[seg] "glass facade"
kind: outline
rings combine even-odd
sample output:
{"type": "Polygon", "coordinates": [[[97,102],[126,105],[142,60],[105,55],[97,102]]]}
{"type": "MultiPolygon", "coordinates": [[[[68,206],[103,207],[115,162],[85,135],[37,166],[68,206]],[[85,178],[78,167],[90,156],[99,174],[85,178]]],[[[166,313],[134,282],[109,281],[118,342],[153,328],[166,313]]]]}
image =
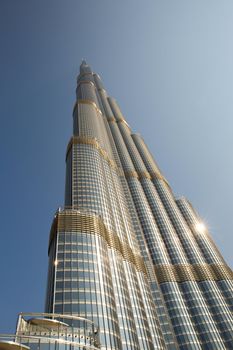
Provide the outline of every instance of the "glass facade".
{"type": "Polygon", "coordinates": [[[31,318],[20,314],[16,335],[0,339],[0,350],[17,350],[20,345],[26,349],[42,349],[60,348],[116,350],[190,350],[222,350],[233,349],[233,273],[224,260],[192,205],[184,198],[175,198],[169,185],[152,156],[141,136],[132,132],[116,101],[108,96],[99,76],[83,60],[77,81],[76,98],[73,114],[73,136],[68,144],[66,156],[65,208],[59,208],[54,217],[49,238],[49,264],[45,315],[31,318]]]}

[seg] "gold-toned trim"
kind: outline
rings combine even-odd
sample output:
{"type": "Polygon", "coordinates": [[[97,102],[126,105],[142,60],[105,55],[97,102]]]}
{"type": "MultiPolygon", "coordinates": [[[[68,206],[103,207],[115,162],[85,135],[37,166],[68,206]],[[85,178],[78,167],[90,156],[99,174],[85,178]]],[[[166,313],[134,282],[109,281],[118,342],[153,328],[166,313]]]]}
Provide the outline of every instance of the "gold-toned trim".
{"type": "Polygon", "coordinates": [[[215,275],[217,280],[224,279],[229,280],[227,279],[233,280],[233,272],[230,267],[225,264],[212,264],[211,267],[215,275]]]}
{"type": "MultiPolygon", "coordinates": [[[[97,149],[98,151],[101,155],[108,163],[118,174],[122,176],[124,174],[126,178],[128,178],[133,177],[138,179],[141,180],[144,178],[151,179],[155,177],[155,173],[147,172],[148,171],[138,172],[134,171],[136,170],[128,171],[123,171],[123,169],[118,166],[114,160],[110,158],[105,150],[101,147],[96,139],[91,138],[84,136],[73,136],[70,140],[67,147],[66,156],[66,160],[68,155],[68,154],[73,144],[85,144],[90,145],[97,149]]],[[[161,177],[156,177],[163,180],[167,183],[166,179],[160,176],[161,177]]]]}
{"type": "Polygon", "coordinates": [[[94,72],[93,71],[93,75],[96,76],[101,80],[101,78],[99,74],[94,72]]]}
{"type": "Polygon", "coordinates": [[[225,280],[233,280],[233,273],[231,269],[227,265],[211,264],[178,264],[176,265],[154,265],[155,272],[159,283],[170,282],[176,282],[195,281],[216,280],[214,281],[225,280]]]}
{"type": "Polygon", "coordinates": [[[161,174],[158,172],[152,171],[154,172],[150,172],[150,175],[152,180],[155,179],[164,181],[171,191],[170,183],[169,185],[169,183],[165,177],[161,174]]]}
{"type": "Polygon", "coordinates": [[[91,81],[87,80],[81,80],[77,82],[77,86],[76,91],[80,85],[83,84],[89,84],[93,85],[94,88],[99,92],[104,92],[107,96],[107,91],[103,88],[98,88],[95,84],[95,83],[90,80],[91,81]]]}
{"type": "Polygon", "coordinates": [[[98,113],[101,115],[102,115],[102,112],[101,111],[96,104],[96,103],[90,100],[86,99],[78,99],[75,104],[73,110],[73,115],[74,115],[76,108],[79,104],[87,104],[93,106],[97,112],[98,113]]]}
{"type": "Polygon", "coordinates": [[[154,171],[149,173],[151,174],[150,175],[152,179],[155,178],[163,180],[168,184],[167,180],[164,178],[165,177],[158,172],[154,171]]]}
{"type": "Polygon", "coordinates": [[[115,118],[113,117],[108,117],[107,120],[109,122],[116,122],[115,118]]]}
{"type": "Polygon", "coordinates": [[[158,283],[169,282],[175,282],[177,281],[177,277],[174,270],[173,265],[155,265],[154,267],[156,276],[158,281],[158,283]]]}
{"type": "Polygon", "coordinates": [[[107,95],[107,91],[103,88],[97,88],[97,91],[106,93],[107,95]]]}
{"type": "Polygon", "coordinates": [[[50,250],[51,243],[56,236],[58,232],[67,233],[65,232],[83,233],[97,235],[101,237],[105,240],[109,247],[121,254],[123,259],[128,262],[133,264],[137,270],[147,275],[147,271],[142,257],[138,254],[134,253],[132,249],[128,244],[121,241],[115,232],[110,231],[106,226],[100,216],[96,214],[86,211],[82,211],[71,209],[66,209],[57,213],[53,221],[50,233],[49,248],[50,250]]]}
{"type": "Polygon", "coordinates": [[[216,277],[211,267],[211,265],[205,264],[192,264],[191,267],[196,278],[196,280],[200,281],[205,280],[215,280],[216,278],[216,277]]]}
{"type": "Polygon", "coordinates": [[[129,125],[126,121],[126,120],[122,118],[115,121],[118,123],[118,122],[121,123],[122,123],[126,125],[130,130],[131,133],[131,129],[129,125]]]}
{"type": "Polygon", "coordinates": [[[88,75],[94,75],[93,72],[84,72],[86,73],[79,74],[78,78],[76,79],[78,80],[82,77],[88,75]]]}
{"type": "Polygon", "coordinates": [[[104,159],[108,162],[109,166],[113,168],[119,175],[123,175],[123,170],[119,167],[117,165],[115,161],[109,157],[106,151],[101,147],[96,139],[85,137],[87,136],[73,136],[70,140],[67,147],[66,158],[67,160],[68,153],[70,150],[73,144],[83,144],[90,145],[95,148],[104,159]]]}
{"type": "Polygon", "coordinates": [[[82,80],[78,82],[76,90],[77,88],[78,90],[78,87],[82,84],[89,84],[93,86],[95,88],[96,88],[94,83],[92,81],[86,80],[82,80]]]}
{"type": "Polygon", "coordinates": [[[146,179],[151,179],[150,173],[146,171],[140,171],[142,172],[138,172],[138,175],[139,179],[148,178],[146,179]]]}
{"type": "Polygon", "coordinates": [[[126,121],[126,120],[122,118],[116,119],[113,117],[108,117],[107,119],[109,122],[122,123],[126,125],[130,130],[131,133],[131,129],[129,125],[126,121]]]}
{"type": "Polygon", "coordinates": [[[132,170],[133,171],[125,171],[124,173],[126,178],[134,177],[135,178],[139,178],[138,173],[136,171],[132,170]]]}
{"type": "Polygon", "coordinates": [[[145,264],[143,259],[141,255],[137,254],[134,255],[135,261],[135,263],[137,270],[142,272],[147,275],[147,272],[145,264]]]}
{"type": "Polygon", "coordinates": [[[130,171],[126,171],[125,174],[126,178],[135,177],[136,177],[140,180],[145,179],[143,178],[151,179],[155,178],[160,179],[164,181],[169,185],[167,181],[164,177],[157,173],[153,172],[141,171],[143,172],[130,171]],[[137,175],[137,176],[135,175],[136,173],[137,175]]]}

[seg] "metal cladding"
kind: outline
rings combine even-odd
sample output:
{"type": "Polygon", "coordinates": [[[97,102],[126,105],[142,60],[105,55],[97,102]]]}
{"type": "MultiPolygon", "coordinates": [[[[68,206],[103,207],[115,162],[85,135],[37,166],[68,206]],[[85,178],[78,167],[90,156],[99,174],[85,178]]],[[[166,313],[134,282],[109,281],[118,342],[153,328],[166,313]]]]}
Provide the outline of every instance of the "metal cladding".
{"type": "Polygon", "coordinates": [[[101,349],[130,350],[202,349],[221,350],[233,349],[233,320],[232,316],[233,304],[233,273],[225,262],[198,215],[186,199],[176,199],[168,183],[140,135],[132,133],[116,101],[108,96],[99,76],[83,61],[80,67],[80,74],[77,80],[76,101],[73,113],[73,135],[67,147],[66,164],[65,207],[57,211],[51,228],[49,244],[49,265],[46,307],[46,312],[83,317],[95,323],[99,328],[101,349]]]}

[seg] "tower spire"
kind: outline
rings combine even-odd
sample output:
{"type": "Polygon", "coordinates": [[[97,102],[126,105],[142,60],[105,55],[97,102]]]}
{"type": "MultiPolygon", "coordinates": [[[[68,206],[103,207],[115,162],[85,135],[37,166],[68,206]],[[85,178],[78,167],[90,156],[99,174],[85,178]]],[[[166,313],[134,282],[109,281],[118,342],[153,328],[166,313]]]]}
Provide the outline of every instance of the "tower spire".
{"type": "Polygon", "coordinates": [[[80,67],[80,74],[90,73],[91,75],[92,71],[90,67],[87,63],[86,60],[82,59],[80,67]]]}
{"type": "Polygon", "coordinates": [[[81,65],[87,65],[86,60],[82,58],[81,65]]]}

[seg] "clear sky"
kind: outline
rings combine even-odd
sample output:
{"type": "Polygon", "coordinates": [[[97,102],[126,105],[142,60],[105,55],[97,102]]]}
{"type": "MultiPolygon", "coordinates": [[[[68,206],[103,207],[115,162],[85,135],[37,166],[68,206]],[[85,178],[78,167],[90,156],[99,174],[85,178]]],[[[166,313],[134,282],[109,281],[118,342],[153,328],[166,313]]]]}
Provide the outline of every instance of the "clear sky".
{"type": "Polygon", "coordinates": [[[50,226],[55,209],[64,202],[65,149],[72,132],[72,111],[75,100],[75,85],[81,59],[85,58],[95,71],[101,75],[108,93],[116,98],[134,132],[140,132],[146,141],[177,196],[184,195],[192,202],[210,228],[214,239],[229,265],[233,266],[232,249],[232,237],[233,215],[232,207],[233,187],[233,162],[232,158],[233,140],[233,0],[228,0],[111,0],[0,0],[0,48],[1,52],[0,79],[0,109],[1,113],[0,136],[0,150],[1,168],[0,177],[1,211],[0,280],[0,332],[14,332],[16,315],[20,311],[43,312],[47,273],[47,248],[50,226]]]}

